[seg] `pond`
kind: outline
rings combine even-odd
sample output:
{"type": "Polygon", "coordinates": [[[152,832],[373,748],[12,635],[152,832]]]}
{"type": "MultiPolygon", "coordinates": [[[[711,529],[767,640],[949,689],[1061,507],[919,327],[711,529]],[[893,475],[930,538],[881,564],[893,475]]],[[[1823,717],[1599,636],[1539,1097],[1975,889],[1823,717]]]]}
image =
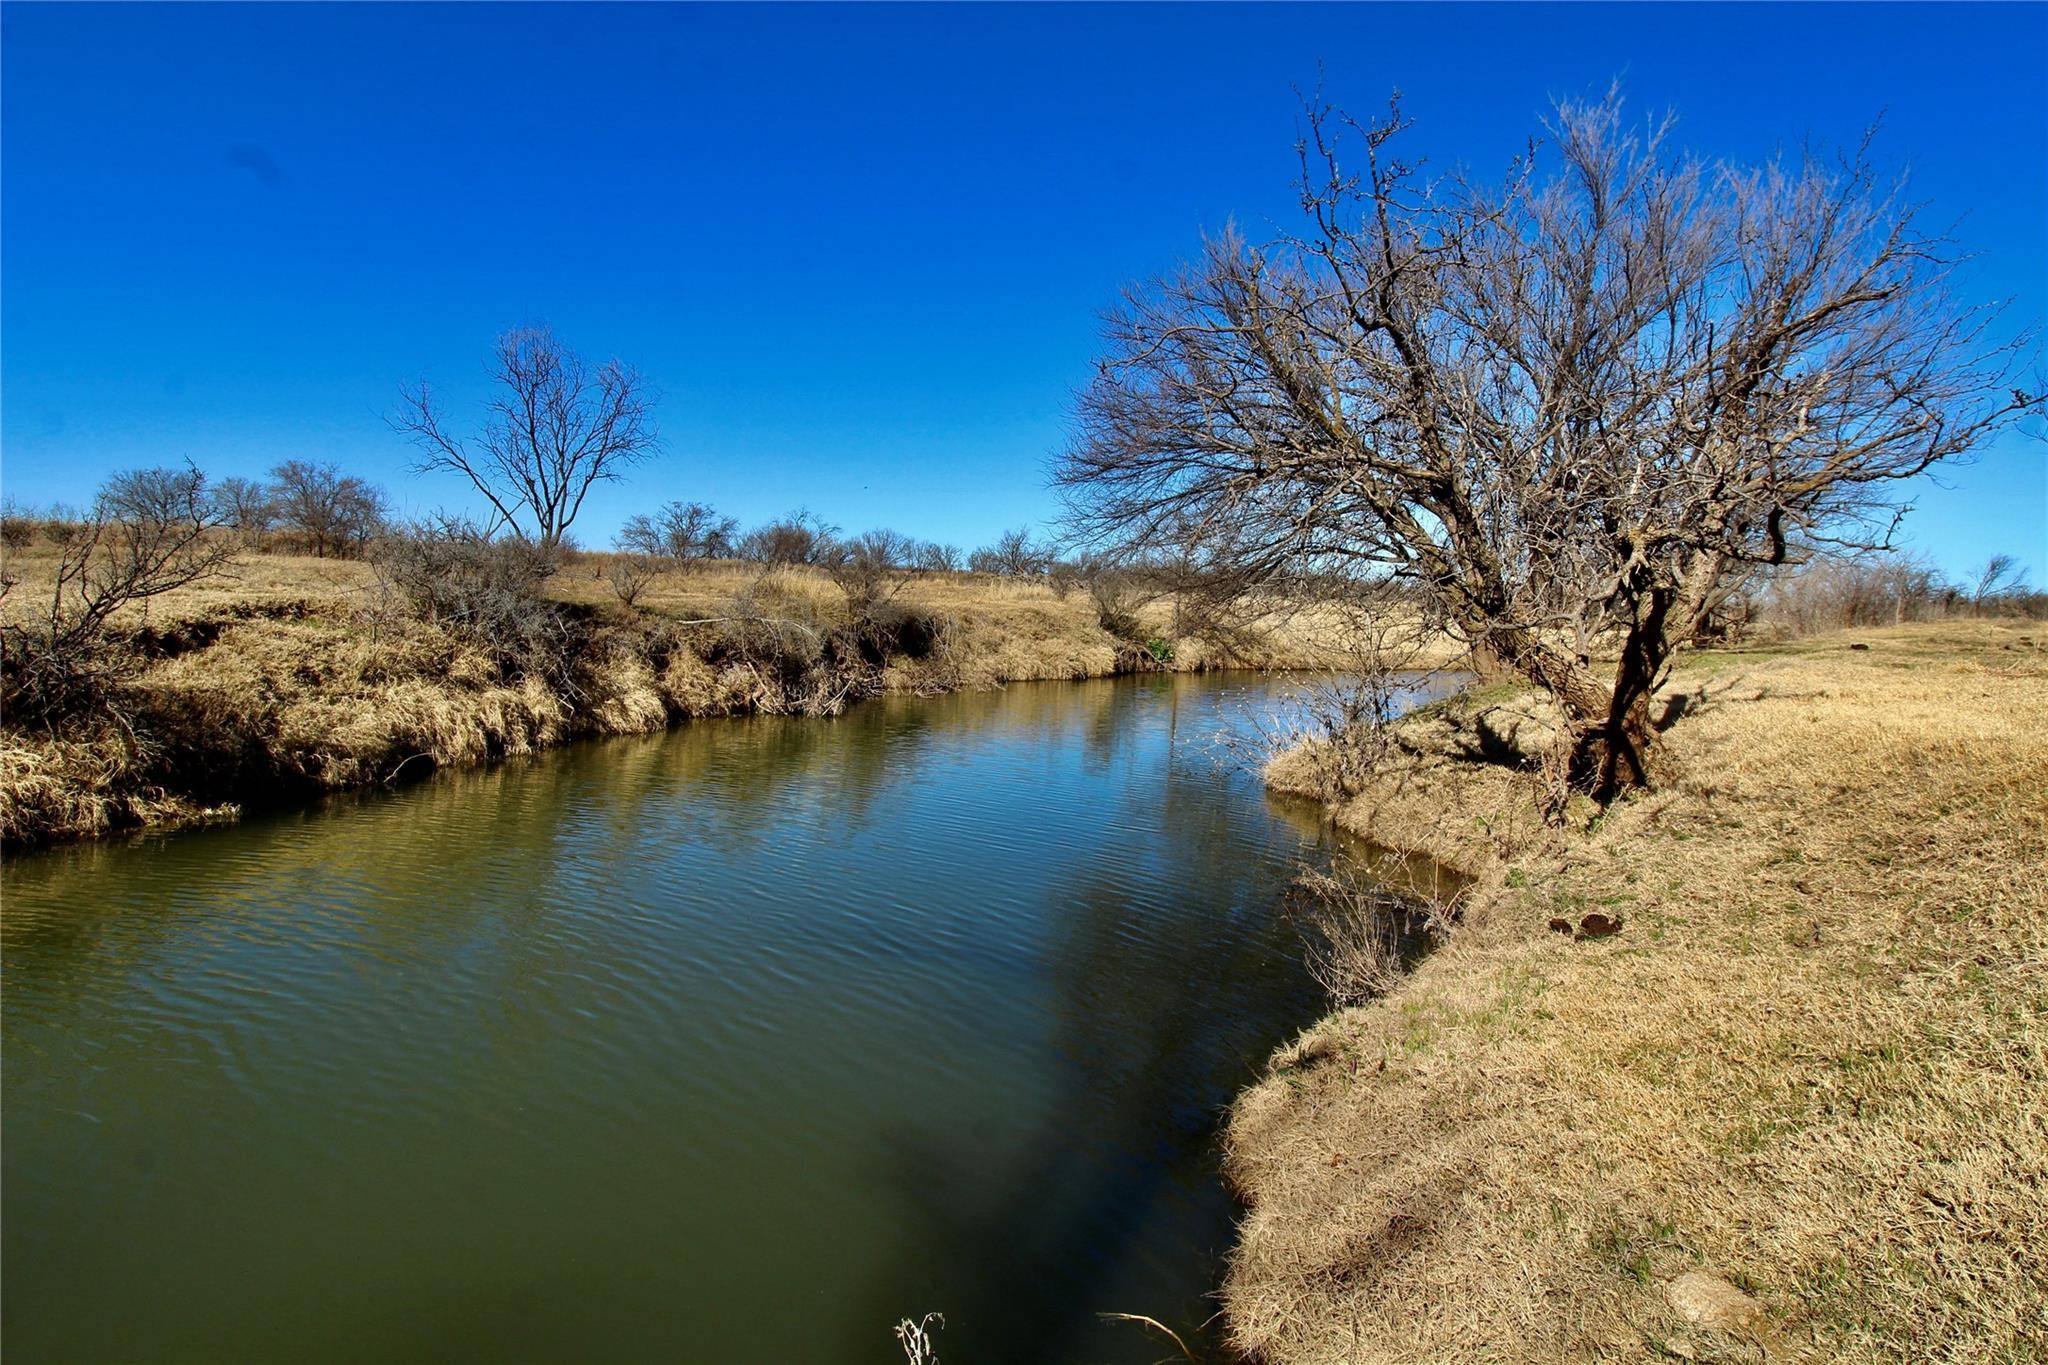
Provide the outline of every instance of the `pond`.
{"type": "Polygon", "coordinates": [[[936,1344],[947,1363],[1158,1360],[1160,1340],[1099,1312],[1145,1313],[1214,1346],[1214,1293],[1234,1223],[1215,1143],[1224,1108],[1279,1044],[1322,1010],[1281,895],[1296,865],[1331,853],[1314,810],[1277,802],[1213,738],[1282,703],[1285,680],[1230,674],[1018,686],[997,693],[872,701],[833,721],[757,718],[707,722],[180,835],[66,848],[12,859],[4,874],[4,1334],[10,1360],[326,1360],[901,1361],[890,1327],[901,1317],[943,1312],[936,1344]]]}

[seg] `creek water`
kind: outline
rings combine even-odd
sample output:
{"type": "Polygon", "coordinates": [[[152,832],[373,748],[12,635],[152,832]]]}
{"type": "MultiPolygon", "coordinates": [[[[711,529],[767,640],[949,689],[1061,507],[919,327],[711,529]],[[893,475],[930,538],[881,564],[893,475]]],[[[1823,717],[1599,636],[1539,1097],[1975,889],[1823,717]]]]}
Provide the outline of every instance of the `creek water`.
{"type": "Polygon", "coordinates": [[[832,721],[759,718],[706,722],[174,836],[64,848],[11,859],[0,881],[4,1048],[4,1339],[10,1360],[300,1360],[901,1361],[891,1324],[936,1310],[947,1363],[1158,1360],[1160,1339],[1098,1312],[1146,1313],[1213,1350],[1215,1290],[1235,1213],[1219,1176],[1218,1122],[1273,1049],[1322,1009],[1282,894],[1296,866],[1336,853],[1313,811],[1273,800],[1213,739],[1282,704],[1283,680],[1216,675],[1016,686],[1000,693],[871,701],[832,721]]]}

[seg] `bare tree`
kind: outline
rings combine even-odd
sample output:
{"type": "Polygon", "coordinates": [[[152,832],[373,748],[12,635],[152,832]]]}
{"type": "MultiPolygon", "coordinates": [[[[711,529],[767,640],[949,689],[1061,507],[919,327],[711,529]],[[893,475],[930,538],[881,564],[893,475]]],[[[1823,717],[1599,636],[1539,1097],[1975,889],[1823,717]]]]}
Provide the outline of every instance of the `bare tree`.
{"type": "Polygon", "coordinates": [[[302,460],[288,460],[271,469],[271,510],[279,527],[302,538],[316,556],[362,552],[367,544],[383,527],[386,517],[383,492],[358,476],[342,474],[334,463],[318,464],[302,460]]]}
{"type": "Polygon", "coordinates": [[[719,516],[714,509],[704,503],[669,501],[651,514],[636,514],[627,520],[616,540],[619,549],[678,561],[730,557],[736,548],[738,525],[734,518],[719,516]]]}
{"type": "Polygon", "coordinates": [[[0,545],[15,551],[27,548],[35,540],[37,521],[33,511],[9,496],[0,501],[0,545]]]}
{"type": "Polygon", "coordinates": [[[1008,577],[1029,577],[1044,573],[1052,558],[1049,551],[1035,542],[1028,527],[1021,527],[1004,532],[994,544],[974,552],[969,562],[974,571],[1008,577]]]}
{"type": "Polygon", "coordinates": [[[838,528],[805,509],[800,509],[749,532],[736,546],[738,557],[773,565],[807,565],[819,563],[831,550],[838,528]]]}
{"type": "Polygon", "coordinates": [[[871,621],[879,608],[894,598],[908,582],[926,572],[920,562],[917,543],[899,533],[885,529],[867,532],[848,540],[833,542],[820,559],[823,567],[846,596],[849,612],[857,622],[871,621]]]}
{"type": "Polygon", "coordinates": [[[221,523],[234,531],[249,547],[260,547],[263,538],[277,520],[277,511],[272,491],[260,481],[237,477],[218,479],[212,490],[212,498],[221,523]]]}
{"type": "Polygon", "coordinates": [[[919,567],[928,572],[958,572],[962,566],[963,560],[962,552],[956,545],[934,542],[924,542],[917,548],[916,561],[919,567]]]}
{"type": "Polygon", "coordinates": [[[1455,173],[1431,180],[1400,154],[1401,113],[1364,126],[1313,103],[1300,151],[1303,230],[1259,247],[1228,231],[1195,263],[1129,296],[1106,320],[1107,355],[1079,402],[1079,430],[1060,470],[1077,533],[1134,550],[1170,547],[1194,527],[1213,558],[1249,581],[1325,573],[1394,576],[1412,583],[1454,632],[1556,697],[1566,725],[1552,764],[1554,802],[1575,788],[1604,801],[1653,777],[1650,700],[1675,650],[1715,608],[1739,567],[1787,562],[1808,545],[1883,543],[1896,521],[1898,482],[1969,449],[2040,399],[2006,387],[2022,343],[1997,343],[1994,310],[1959,305],[1947,289],[1953,250],[1876,171],[1865,148],[1834,162],[1811,155],[1756,167],[1710,164],[1672,149],[1665,124],[1631,128],[1612,97],[1558,107],[1548,137],[1494,184],[1455,173]]]}
{"type": "Polygon", "coordinates": [[[1972,595],[1973,605],[1979,613],[2000,597],[2025,591],[2027,571],[2012,554],[1993,554],[1979,572],[1972,595]]]}
{"type": "Polygon", "coordinates": [[[546,326],[510,330],[498,339],[491,376],[498,387],[480,431],[468,440],[451,433],[425,381],[400,390],[401,408],[391,423],[420,449],[419,471],[447,470],[463,475],[494,510],[493,530],[510,529],[550,549],[559,546],[594,484],[619,479],[627,468],[654,455],[660,447],[651,412],[657,395],[636,371],[613,358],[592,370],[581,357],[561,344],[546,326]]]}

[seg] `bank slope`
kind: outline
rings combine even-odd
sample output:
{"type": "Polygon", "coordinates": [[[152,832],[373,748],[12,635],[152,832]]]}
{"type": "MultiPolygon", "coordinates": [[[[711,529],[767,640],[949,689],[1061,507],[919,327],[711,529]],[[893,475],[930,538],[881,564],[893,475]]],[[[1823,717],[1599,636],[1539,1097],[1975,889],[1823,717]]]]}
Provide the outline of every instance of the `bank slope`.
{"type": "MultiPolygon", "coordinates": [[[[1231,1171],[1249,1206],[1225,1295],[1236,1341],[1264,1361],[1711,1359],[2027,1360],[2048,1358],[2048,742],[2048,629],[1971,623],[1834,637],[1783,650],[1697,658],[1673,685],[1684,711],[1666,735],[1683,772],[1667,789],[1561,833],[1539,826],[1524,776],[1446,755],[1460,727],[1441,717],[1406,771],[1335,813],[1361,832],[1460,862],[1480,876],[1461,932],[1387,998],[1322,1020],[1238,1104],[1229,1133],[1231,1171]],[[1574,941],[1547,926],[1597,910],[1624,920],[1619,935],[1574,941]],[[1727,1301],[1701,1321],[1703,1287],[1727,1301]]],[[[1486,717],[1497,739],[1519,722],[1510,703],[1486,717]]],[[[1276,769],[1281,786],[1305,782],[1299,760],[1276,769]]]]}

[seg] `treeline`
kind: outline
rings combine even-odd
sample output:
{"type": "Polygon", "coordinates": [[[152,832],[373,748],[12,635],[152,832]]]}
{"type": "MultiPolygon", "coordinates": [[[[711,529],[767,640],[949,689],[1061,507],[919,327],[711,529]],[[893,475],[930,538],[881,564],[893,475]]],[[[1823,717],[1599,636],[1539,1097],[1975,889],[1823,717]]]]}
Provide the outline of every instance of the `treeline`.
{"type": "Polygon", "coordinates": [[[1857,627],[1872,627],[1973,617],[2016,617],[2048,620],[2048,593],[2029,586],[2026,567],[2009,554],[1994,555],[1961,580],[1950,579],[1922,556],[1901,552],[1850,557],[1819,556],[1770,576],[1734,599],[1729,613],[1738,629],[1766,629],[1796,635],[1857,627]]]}
{"type": "MultiPolygon", "coordinates": [[[[0,522],[0,595],[15,596],[0,630],[0,708],[10,726],[60,737],[111,735],[137,760],[154,750],[154,725],[129,689],[158,648],[152,628],[126,610],[224,575],[236,556],[257,548],[365,558],[377,572],[376,608],[481,646],[501,681],[535,678],[563,697],[579,696],[604,624],[550,592],[547,582],[577,550],[564,535],[551,544],[522,530],[450,513],[394,522],[381,489],[329,466],[288,460],[265,480],[210,480],[198,468],[132,470],[110,477],[86,511],[9,512],[0,522]],[[19,553],[40,539],[54,550],[25,588],[19,553]]],[[[747,561],[761,569],[711,618],[694,622],[693,644],[713,667],[736,666],[759,685],[751,709],[830,711],[879,687],[879,670],[894,656],[925,660],[943,651],[948,619],[897,603],[903,588],[926,575],[959,571],[959,551],[882,529],[849,536],[808,512],[796,512],[745,533],[701,503],[676,502],[630,520],[605,564],[616,594],[630,610],[653,577],[684,560],[747,561]],[[790,566],[815,571],[840,589],[838,605],[827,608],[773,571],[790,566]]],[[[1023,529],[964,559],[981,572],[1044,578],[1062,595],[1086,579],[1098,595],[1103,623],[1138,656],[1163,659],[1171,646],[1149,645],[1135,623],[1133,571],[1063,565],[1023,529]]],[[[674,651],[675,622],[635,610],[630,628],[658,657],[674,651]]]]}
{"type": "MultiPolygon", "coordinates": [[[[291,460],[276,465],[265,480],[231,477],[213,480],[194,470],[155,469],[128,471],[111,477],[87,510],[59,504],[37,509],[10,499],[0,506],[0,546],[20,552],[42,542],[60,549],[86,533],[95,520],[134,515],[137,488],[189,479],[202,493],[196,512],[208,527],[228,534],[242,551],[369,559],[379,541],[421,533],[422,526],[445,525],[448,516],[437,513],[414,523],[395,518],[385,490],[330,463],[291,460]]],[[[886,554],[894,567],[932,572],[969,572],[1015,578],[1077,574],[1081,566],[1060,560],[1052,546],[1035,538],[1028,527],[1006,531],[990,545],[965,553],[958,545],[915,539],[885,529],[845,537],[837,526],[803,508],[742,532],[737,520],[701,502],[675,500],[628,518],[613,542],[617,552],[675,564],[715,561],[824,568],[847,554],[886,554]]],[[[563,535],[556,548],[570,554],[584,552],[572,536],[563,535]]],[[[500,525],[494,533],[508,539],[526,538],[520,528],[500,525]]]]}
{"type": "Polygon", "coordinates": [[[265,481],[230,476],[213,482],[195,468],[131,470],[111,476],[87,510],[58,504],[38,511],[10,501],[0,507],[0,544],[11,550],[29,549],[39,538],[61,548],[88,533],[96,521],[132,519],[152,512],[140,490],[189,486],[188,509],[209,529],[227,532],[246,550],[358,558],[393,525],[384,490],[331,464],[293,459],[274,465],[265,481]]]}

